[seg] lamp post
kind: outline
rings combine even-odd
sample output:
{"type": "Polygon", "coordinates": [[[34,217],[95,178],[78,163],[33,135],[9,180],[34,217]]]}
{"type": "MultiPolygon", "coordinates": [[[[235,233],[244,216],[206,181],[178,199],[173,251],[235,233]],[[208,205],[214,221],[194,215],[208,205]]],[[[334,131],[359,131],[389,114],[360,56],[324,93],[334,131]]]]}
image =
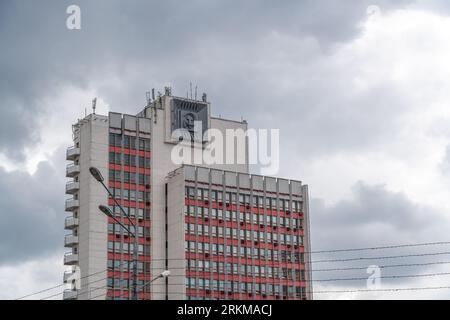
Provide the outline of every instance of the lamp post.
{"type": "Polygon", "coordinates": [[[158,275],[158,276],[151,280],[145,283],[141,286],[143,288],[152,283],[158,279],[162,278],[166,278],[170,276],[171,273],[170,270],[165,270],[158,275]]]}
{"type": "Polygon", "coordinates": [[[103,177],[98,169],[94,167],[90,167],[89,170],[91,174],[105,189],[114,201],[121,211],[128,219],[130,223],[133,227],[133,232],[116,218],[113,213],[108,207],[101,205],[99,207],[100,211],[111,218],[120,225],[128,232],[130,237],[133,235],[134,237],[133,260],[133,281],[132,300],[138,300],[137,291],[138,270],[137,266],[138,262],[138,233],[136,225],[115,198],[107,186],[105,185],[103,177]]]}

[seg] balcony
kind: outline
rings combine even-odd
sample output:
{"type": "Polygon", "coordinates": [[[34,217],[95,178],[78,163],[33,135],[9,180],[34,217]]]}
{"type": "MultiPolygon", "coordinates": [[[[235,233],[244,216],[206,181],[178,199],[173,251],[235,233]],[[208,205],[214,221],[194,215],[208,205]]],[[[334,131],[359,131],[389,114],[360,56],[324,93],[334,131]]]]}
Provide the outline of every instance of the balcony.
{"type": "Polygon", "coordinates": [[[70,271],[65,271],[64,274],[63,279],[63,283],[71,283],[74,279],[74,275],[77,273],[73,270],[68,270],[70,271]]]}
{"type": "Polygon", "coordinates": [[[78,244],[78,236],[70,235],[66,235],[64,241],[64,246],[67,247],[72,247],[78,244]]]}
{"type": "Polygon", "coordinates": [[[80,172],[80,166],[78,165],[71,164],[66,167],[66,177],[73,177],[79,174],[80,172]]]}
{"type": "Polygon", "coordinates": [[[78,227],[79,223],[79,219],[70,216],[65,219],[65,225],[64,225],[66,230],[71,230],[77,227],[78,227]]]}
{"type": "Polygon", "coordinates": [[[78,200],[71,198],[69,199],[67,199],[65,203],[65,211],[72,211],[76,210],[79,206],[79,200],[78,200]]]}
{"type": "Polygon", "coordinates": [[[66,154],[66,159],[69,160],[73,161],[77,157],[80,155],[80,148],[71,147],[67,149],[66,154]]]}
{"type": "Polygon", "coordinates": [[[78,264],[78,254],[75,254],[71,252],[69,252],[64,255],[64,264],[67,265],[74,265],[78,264]]]}
{"type": "Polygon", "coordinates": [[[73,300],[77,299],[78,295],[78,290],[74,289],[65,289],[63,293],[63,300],[73,300]]]}
{"type": "Polygon", "coordinates": [[[73,194],[79,190],[79,182],[71,181],[66,183],[66,194],[73,194]]]}

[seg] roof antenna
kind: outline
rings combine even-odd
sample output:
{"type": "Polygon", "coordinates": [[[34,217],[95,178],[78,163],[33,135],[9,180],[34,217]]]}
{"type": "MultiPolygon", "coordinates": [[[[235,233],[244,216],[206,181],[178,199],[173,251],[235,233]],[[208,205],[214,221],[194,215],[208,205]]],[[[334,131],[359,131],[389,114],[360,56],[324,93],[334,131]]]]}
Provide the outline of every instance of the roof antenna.
{"type": "Polygon", "coordinates": [[[93,114],[97,114],[96,113],[95,109],[96,111],[96,105],[97,99],[96,97],[92,100],[92,104],[93,114]]]}
{"type": "Polygon", "coordinates": [[[192,82],[190,82],[190,98],[192,101],[192,82]]]}
{"type": "Polygon", "coordinates": [[[146,97],[147,107],[151,104],[151,98],[150,93],[148,90],[146,93],[146,97]]]}
{"type": "Polygon", "coordinates": [[[155,90],[156,89],[152,88],[152,100],[155,100],[155,90]]]}
{"type": "Polygon", "coordinates": [[[197,84],[195,87],[195,100],[197,100],[197,84]]]}

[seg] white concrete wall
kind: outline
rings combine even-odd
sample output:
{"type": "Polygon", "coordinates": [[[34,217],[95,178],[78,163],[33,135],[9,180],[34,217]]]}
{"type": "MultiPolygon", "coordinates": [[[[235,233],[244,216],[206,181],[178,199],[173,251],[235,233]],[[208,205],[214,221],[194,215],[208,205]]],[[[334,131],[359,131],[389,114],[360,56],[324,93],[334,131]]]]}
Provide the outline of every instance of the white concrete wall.
{"type": "Polygon", "coordinates": [[[98,182],[90,175],[89,167],[94,166],[100,170],[107,182],[108,174],[108,121],[106,116],[90,115],[80,129],[80,176],[79,174],[80,188],[79,194],[80,206],[78,215],[79,217],[79,264],[82,278],[79,299],[105,299],[106,292],[107,244],[107,217],[99,211],[98,207],[100,204],[107,205],[107,194],[99,182],[98,182]]]}
{"type": "Polygon", "coordinates": [[[309,199],[309,193],[307,185],[302,185],[302,194],[303,204],[302,211],[304,215],[304,226],[305,234],[304,238],[305,248],[305,267],[307,268],[305,276],[306,284],[307,284],[306,288],[306,293],[307,299],[312,300],[313,298],[313,292],[312,275],[311,250],[310,222],[309,199]]]}
{"type": "MultiPolygon", "coordinates": [[[[151,116],[151,173],[151,193],[152,239],[151,252],[152,258],[152,269],[153,275],[156,275],[165,269],[165,192],[166,176],[170,173],[181,166],[171,161],[171,154],[174,144],[166,142],[168,133],[167,129],[171,122],[170,115],[170,101],[171,97],[165,96],[161,96],[161,104],[157,101],[153,103],[153,107],[147,110],[147,116],[151,116]]],[[[247,126],[245,123],[210,118],[211,126],[223,131],[228,127],[233,129],[238,127],[246,130],[247,126]]],[[[165,288],[164,281],[155,281],[152,285],[152,299],[165,299],[165,288]]],[[[225,165],[210,166],[218,169],[243,172],[248,172],[248,164],[238,165],[225,165]]],[[[184,251],[184,241],[179,244],[180,246],[179,250],[172,248],[175,252],[184,251]]],[[[247,154],[247,149],[239,151],[247,154]]],[[[184,197],[184,189],[182,193],[184,197]]],[[[245,148],[248,148],[246,143],[245,148]]]]}
{"type": "MultiPolygon", "coordinates": [[[[151,265],[153,276],[157,275],[165,269],[165,178],[168,172],[173,170],[177,167],[170,161],[170,147],[164,143],[165,131],[164,133],[165,125],[164,124],[165,114],[163,109],[155,109],[156,115],[152,113],[151,152],[151,203],[152,233],[151,256],[152,258],[151,265]]],[[[152,283],[151,292],[152,290],[152,299],[165,299],[165,290],[164,281],[159,280],[152,283]]]]}
{"type": "Polygon", "coordinates": [[[185,199],[184,195],[185,191],[185,177],[183,168],[181,168],[176,171],[176,175],[170,178],[168,182],[168,233],[169,237],[168,250],[169,253],[168,268],[171,272],[171,275],[168,279],[168,289],[169,293],[168,296],[169,300],[180,300],[185,299],[186,288],[185,283],[186,272],[185,271],[185,250],[184,246],[185,240],[185,230],[184,232],[185,218],[184,213],[185,199]]]}
{"type": "MultiPolygon", "coordinates": [[[[237,143],[237,139],[235,142],[233,151],[235,158],[234,164],[226,165],[215,165],[207,166],[213,168],[223,170],[233,171],[245,173],[249,173],[248,144],[248,139],[245,139],[245,144],[241,145],[237,143]],[[237,155],[245,159],[245,163],[237,163],[237,155]]],[[[235,121],[211,117],[211,128],[217,129],[221,131],[224,138],[224,147],[223,154],[226,158],[226,144],[227,146],[226,131],[227,129],[247,131],[248,125],[244,122],[235,121]]],[[[228,141],[231,143],[233,141],[228,141]]]]}

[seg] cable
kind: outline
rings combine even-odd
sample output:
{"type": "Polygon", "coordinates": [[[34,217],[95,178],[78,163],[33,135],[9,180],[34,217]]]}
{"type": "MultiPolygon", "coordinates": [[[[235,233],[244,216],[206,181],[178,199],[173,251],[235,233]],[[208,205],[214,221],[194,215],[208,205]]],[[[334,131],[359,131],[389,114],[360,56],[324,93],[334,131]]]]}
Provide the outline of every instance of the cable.
{"type": "MultiPolygon", "coordinates": [[[[387,268],[404,267],[422,266],[437,265],[446,264],[450,264],[450,261],[441,261],[443,262],[439,262],[419,263],[405,264],[389,265],[385,265],[377,266],[381,269],[387,268]]],[[[345,268],[338,268],[318,269],[311,269],[312,272],[321,272],[336,271],[340,271],[361,270],[365,270],[368,268],[366,267],[349,267],[345,268]]]]}
{"type": "MultiPolygon", "coordinates": [[[[67,284],[65,283],[58,285],[36,292],[14,299],[16,300],[20,300],[34,295],[48,291],[54,289],[58,288],[67,284]]],[[[82,277],[79,279],[78,280],[86,279],[95,275],[109,271],[107,269],[105,270],[99,271],[82,277]]],[[[125,261],[119,265],[119,267],[126,263],[128,261],[125,261]]]]}
{"type": "MultiPolygon", "coordinates": [[[[46,299],[51,298],[58,295],[63,294],[65,290],[56,294],[51,295],[40,299],[41,300],[48,300],[46,299]]],[[[106,280],[108,277],[100,279],[93,281],[89,282],[89,284],[90,284],[106,280]]],[[[82,292],[85,293],[87,292],[82,292]]]]}
{"type": "MultiPolygon", "coordinates": [[[[422,266],[442,264],[450,264],[450,261],[444,261],[442,262],[418,263],[411,264],[407,264],[389,265],[379,266],[379,268],[410,267],[411,266],[422,266]]],[[[359,270],[363,270],[367,267],[352,267],[350,268],[340,268],[318,269],[312,269],[313,272],[334,271],[359,270]]],[[[35,295],[64,286],[66,284],[61,284],[30,294],[26,295],[16,299],[19,300],[35,295]]],[[[415,255],[392,256],[384,257],[366,257],[367,259],[388,258],[411,256],[417,256],[445,254],[450,254],[450,252],[446,252],[444,253],[425,254],[415,255]]],[[[80,280],[88,278],[101,273],[109,271],[107,270],[103,270],[80,278],[80,280]]],[[[46,297],[45,297],[40,300],[44,300],[64,293],[59,291],[59,293],[46,297]]],[[[365,258],[363,257],[359,258],[349,259],[339,259],[339,261],[346,260],[344,261],[355,260],[361,260],[365,258]]],[[[320,280],[313,280],[316,281],[332,281],[335,279],[322,279],[320,280]]],[[[106,280],[108,277],[101,279],[89,283],[94,283],[102,280],[106,280]]],[[[367,278],[351,278],[357,280],[363,280],[367,278]]],[[[170,268],[173,269],[186,269],[184,268],[170,268]]],[[[158,269],[162,268],[152,268],[152,270],[158,269]]],[[[124,264],[129,261],[124,261],[123,264],[124,264]]],[[[172,275],[171,277],[178,276],[176,275],[172,275]]],[[[324,261],[318,261],[321,262],[326,262],[324,261]]],[[[325,261],[329,262],[330,260],[325,261]]]]}
{"type": "MultiPolygon", "coordinates": [[[[383,276],[377,277],[373,277],[369,279],[387,279],[408,278],[430,277],[446,275],[450,275],[450,272],[445,272],[443,273],[436,273],[424,274],[402,275],[383,276]]],[[[342,278],[328,279],[304,280],[302,281],[311,282],[325,282],[346,281],[366,280],[369,278],[365,277],[360,277],[362,278],[342,278]]]]}
{"type": "MultiPolygon", "coordinates": [[[[343,252],[359,251],[388,249],[408,247],[426,246],[441,245],[450,244],[450,242],[444,241],[439,242],[431,242],[411,244],[392,245],[388,246],[371,247],[359,248],[337,249],[330,250],[310,251],[309,253],[320,253],[343,252]]],[[[420,254],[402,255],[395,256],[375,257],[366,257],[343,259],[336,259],[320,260],[312,261],[309,263],[337,262],[351,261],[364,260],[387,259],[400,258],[407,257],[430,256],[439,255],[450,254],[450,252],[441,252],[439,253],[420,254]]],[[[16,299],[19,300],[48,291],[54,289],[58,288],[66,284],[61,284],[26,295],[16,299]]],[[[358,268],[335,268],[333,269],[313,269],[310,271],[327,271],[350,270],[355,270],[358,268]]],[[[438,262],[440,263],[420,264],[411,264],[411,266],[416,265],[424,265],[439,264],[450,263],[450,262],[438,262]]],[[[84,279],[99,273],[106,272],[104,271],[100,271],[79,279],[84,279]]],[[[185,258],[169,258],[166,260],[185,260],[185,258]]],[[[164,261],[167,259],[151,259],[151,261],[164,261]]],[[[407,265],[397,265],[398,267],[407,265]]],[[[125,264],[128,261],[124,261],[125,264]]],[[[307,253],[309,252],[302,252],[307,253]]]]}
{"type": "Polygon", "coordinates": [[[323,253],[343,252],[360,251],[374,250],[389,249],[399,248],[412,247],[425,246],[440,245],[446,245],[450,244],[450,241],[441,241],[439,242],[430,242],[411,244],[392,245],[388,246],[369,247],[357,248],[349,248],[339,249],[325,250],[315,251],[305,252],[306,253],[310,253],[312,254],[323,253]]]}
{"type": "MultiPolygon", "coordinates": [[[[57,285],[53,287],[48,288],[40,291],[29,294],[26,295],[19,298],[14,299],[16,300],[19,300],[35,295],[48,291],[54,289],[58,288],[62,286],[66,285],[66,283],[62,283],[64,284],[57,285]]],[[[98,274],[105,272],[105,270],[101,270],[103,271],[96,272],[92,274],[90,274],[80,278],[79,280],[85,279],[95,275],[98,274]]]]}
{"type": "Polygon", "coordinates": [[[368,257],[349,258],[339,259],[315,260],[317,261],[310,261],[310,263],[315,263],[334,262],[357,261],[360,260],[368,260],[389,259],[399,258],[410,257],[417,257],[428,256],[445,255],[450,254],[450,250],[445,252],[432,253],[418,254],[399,255],[389,256],[368,257]]]}
{"type": "MultiPolygon", "coordinates": [[[[398,258],[411,257],[428,256],[443,255],[450,254],[450,251],[445,251],[443,252],[432,253],[418,254],[397,255],[389,256],[384,256],[366,257],[350,258],[336,259],[314,260],[307,262],[310,263],[338,262],[353,261],[362,260],[366,260],[389,259],[398,258]]],[[[167,261],[165,260],[174,261],[184,261],[190,258],[160,258],[156,259],[152,258],[148,261],[138,261],[140,262],[144,262],[167,261]]],[[[237,256],[227,255],[227,257],[240,258],[244,258],[246,257],[237,256]]],[[[210,255],[219,257],[223,257],[224,255],[213,254],[209,253],[210,255]]],[[[247,259],[251,259],[251,257],[247,257],[247,259]]],[[[200,253],[192,253],[195,254],[202,254],[200,253]]],[[[130,263],[134,260],[129,260],[130,263]]],[[[272,261],[278,261],[273,259],[272,259],[272,261]]],[[[115,254],[120,254],[119,252],[115,254]]],[[[126,254],[128,253],[123,253],[126,254]]],[[[258,259],[260,258],[255,258],[258,259]]]]}
{"type": "Polygon", "coordinates": [[[48,288],[34,293],[28,294],[19,298],[14,299],[16,300],[19,300],[35,295],[52,290],[53,289],[55,289],[65,285],[64,283],[53,287],[48,288]]]}
{"type": "MultiPolygon", "coordinates": [[[[363,293],[364,292],[368,293],[369,292],[389,292],[412,291],[436,290],[450,289],[450,286],[437,286],[435,287],[416,287],[396,288],[374,289],[361,289],[339,290],[331,290],[309,291],[302,291],[303,294],[320,294],[341,293],[354,293],[359,292],[363,293]]],[[[151,294],[159,293],[162,294],[177,294],[184,295],[184,292],[172,292],[152,292],[151,294]]],[[[266,295],[271,296],[279,296],[279,294],[273,293],[275,294],[270,293],[266,293],[266,295]]],[[[91,300],[103,296],[103,294],[89,298],[91,300]]],[[[247,295],[250,293],[244,292],[237,292],[243,295],[247,295]]],[[[258,293],[255,295],[260,295],[264,293],[258,293]]],[[[301,299],[300,295],[295,297],[301,299]]],[[[213,291],[219,291],[218,289],[213,291]]],[[[202,288],[198,290],[203,290],[202,288]]]]}
{"type": "Polygon", "coordinates": [[[343,290],[327,290],[315,291],[311,292],[314,294],[333,293],[344,293],[365,292],[386,292],[393,291],[391,292],[404,291],[409,291],[430,290],[450,289],[450,286],[441,286],[437,287],[417,287],[401,288],[397,288],[375,289],[365,289],[343,290]]]}

